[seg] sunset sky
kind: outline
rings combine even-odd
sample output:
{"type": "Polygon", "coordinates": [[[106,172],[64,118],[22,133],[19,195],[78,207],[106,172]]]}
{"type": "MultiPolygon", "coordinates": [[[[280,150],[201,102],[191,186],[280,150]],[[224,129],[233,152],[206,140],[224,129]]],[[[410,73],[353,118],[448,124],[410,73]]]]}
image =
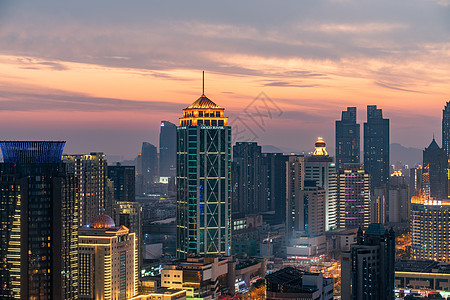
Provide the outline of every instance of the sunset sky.
{"type": "Polygon", "coordinates": [[[80,1],[26,1],[0,0],[0,139],[67,139],[66,153],[80,153],[96,151],[133,158],[140,150],[141,142],[146,141],[158,145],[160,120],[168,120],[177,124],[182,110],[201,95],[203,69],[206,73],[205,93],[211,100],[224,107],[232,125],[242,120],[250,124],[242,138],[255,138],[260,144],[280,147],[291,150],[310,150],[317,136],[323,136],[330,150],[334,154],[334,123],[347,106],[357,106],[359,123],[366,121],[366,105],[374,104],[383,109],[384,116],[391,119],[391,141],[410,147],[423,148],[428,145],[434,133],[440,145],[442,110],[446,101],[450,101],[450,0],[397,0],[219,1],[116,1],[112,0],[80,1]]]}

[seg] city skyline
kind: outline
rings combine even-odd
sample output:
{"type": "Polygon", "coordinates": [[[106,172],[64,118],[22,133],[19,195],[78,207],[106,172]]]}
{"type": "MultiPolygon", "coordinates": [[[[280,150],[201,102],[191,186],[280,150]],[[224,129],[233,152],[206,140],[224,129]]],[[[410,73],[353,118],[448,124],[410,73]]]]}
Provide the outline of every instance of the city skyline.
{"type": "Polygon", "coordinates": [[[26,139],[67,140],[67,153],[83,153],[113,149],[106,155],[123,155],[127,158],[134,158],[143,140],[157,145],[160,120],[178,123],[177,111],[195,100],[201,89],[201,70],[206,70],[206,95],[227,107],[231,121],[263,91],[283,112],[266,121],[256,140],[262,145],[279,145],[290,149],[305,150],[317,136],[323,136],[330,150],[334,149],[334,123],[347,106],[358,107],[358,123],[363,123],[367,105],[378,105],[391,121],[391,141],[409,147],[424,148],[434,132],[439,139],[441,111],[448,98],[446,93],[449,74],[447,50],[449,2],[444,0],[361,3],[350,1],[325,0],[306,3],[247,2],[239,5],[239,14],[232,5],[197,2],[193,5],[137,2],[135,6],[125,7],[117,2],[96,1],[87,12],[83,1],[62,5],[53,1],[27,2],[4,1],[0,6],[0,50],[1,127],[16,126],[4,134],[4,139],[26,139]],[[147,116],[158,113],[158,119],[147,116]]]}

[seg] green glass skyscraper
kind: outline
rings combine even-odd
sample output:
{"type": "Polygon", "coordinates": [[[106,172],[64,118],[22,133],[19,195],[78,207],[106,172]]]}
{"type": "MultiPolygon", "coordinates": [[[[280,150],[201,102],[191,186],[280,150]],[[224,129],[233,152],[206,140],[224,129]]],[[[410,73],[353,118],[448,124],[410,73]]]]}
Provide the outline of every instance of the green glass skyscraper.
{"type": "Polygon", "coordinates": [[[182,258],[192,255],[204,255],[213,254],[230,255],[231,229],[230,231],[231,215],[231,128],[228,124],[228,118],[224,116],[224,109],[217,105],[203,94],[201,97],[183,111],[184,115],[180,120],[180,125],[177,130],[177,257],[182,258]]]}

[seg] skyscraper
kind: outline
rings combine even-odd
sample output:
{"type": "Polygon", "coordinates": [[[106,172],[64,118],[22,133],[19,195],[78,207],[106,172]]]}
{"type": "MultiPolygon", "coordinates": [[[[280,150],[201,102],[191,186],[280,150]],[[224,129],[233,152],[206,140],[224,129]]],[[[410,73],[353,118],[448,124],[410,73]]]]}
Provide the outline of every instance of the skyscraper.
{"type": "Polygon", "coordinates": [[[361,227],[365,228],[369,225],[370,219],[370,175],[361,168],[361,164],[344,164],[344,170],[339,171],[338,184],[339,190],[338,209],[339,207],[338,220],[339,227],[348,229],[361,227]]]}
{"type": "Polygon", "coordinates": [[[423,163],[424,169],[428,171],[429,177],[430,192],[430,196],[439,199],[446,199],[448,194],[447,187],[448,189],[447,167],[448,169],[448,158],[444,150],[439,147],[434,138],[430,144],[423,152],[423,163]]]}
{"type": "Polygon", "coordinates": [[[305,180],[312,180],[316,182],[316,186],[321,187],[325,190],[325,230],[328,231],[337,228],[337,178],[336,167],[332,157],[329,156],[326,150],[326,144],[320,136],[318,140],[315,144],[315,150],[312,156],[305,156],[305,180]]]}
{"type": "Polygon", "coordinates": [[[122,202],[135,202],[135,166],[122,166],[118,162],[116,166],[108,166],[108,178],[113,181],[114,187],[114,200],[122,202]]]}
{"type": "Polygon", "coordinates": [[[231,128],[228,124],[228,118],[224,116],[224,110],[203,94],[195,102],[183,110],[183,116],[180,120],[180,125],[177,129],[177,257],[184,258],[191,254],[203,255],[212,254],[230,255],[231,227],[230,229],[231,217],[231,128]]]}
{"type": "Polygon", "coordinates": [[[168,121],[161,121],[160,135],[159,144],[159,151],[160,155],[159,160],[159,170],[160,176],[169,177],[174,177],[176,174],[176,170],[177,142],[176,144],[177,136],[176,125],[168,121]]]}
{"type": "Polygon", "coordinates": [[[143,176],[144,182],[144,189],[147,190],[154,183],[155,179],[158,175],[158,157],[157,148],[152,144],[147,142],[143,142],[142,145],[141,158],[140,156],[141,164],[141,171],[143,176]]]}
{"type": "Polygon", "coordinates": [[[0,299],[78,299],[78,240],[77,233],[79,221],[78,216],[78,181],[74,174],[67,171],[67,166],[62,161],[62,153],[65,142],[16,141],[12,142],[0,142],[0,146],[2,150],[4,162],[0,164],[0,270],[0,299]]]}
{"type": "Polygon", "coordinates": [[[296,218],[296,203],[298,203],[298,199],[300,191],[304,189],[305,165],[305,160],[304,156],[290,155],[286,164],[286,228],[287,232],[291,232],[295,230],[296,218]]]}
{"type": "Polygon", "coordinates": [[[325,212],[326,192],[322,187],[313,186],[315,185],[314,181],[306,181],[304,189],[299,192],[295,207],[296,208],[295,215],[295,230],[301,232],[301,233],[311,237],[321,235],[325,233],[325,212]]]}
{"type": "Polygon", "coordinates": [[[341,294],[343,300],[370,300],[374,299],[381,300],[390,300],[394,299],[394,281],[395,271],[394,267],[395,257],[395,234],[392,228],[388,231],[382,224],[372,223],[364,233],[359,229],[357,236],[357,244],[352,244],[350,252],[342,252],[341,271],[341,294]]]}
{"type": "Polygon", "coordinates": [[[442,126],[442,148],[446,154],[447,158],[450,158],[450,101],[446,103],[446,104],[443,111],[442,126]]]}
{"type": "Polygon", "coordinates": [[[103,153],[93,152],[89,154],[73,155],[64,155],[63,160],[68,166],[70,171],[74,173],[79,180],[79,193],[80,197],[79,208],[79,226],[88,224],[100,213],[100,209],[105,207],[105,191],[107,167],[107,163],[103,153]]]}
{"type": "Polygon", "coordinates": [[[286,163],[288,160],[288,156],[281,153],[262,153],[263,167],[265,174],[264,176],[266,181],[265,185],[265,197],[267,204],[269,210],[275,212],[273,223],[278,224],[286,224],[286,163]]]}
{"type": "Polygon", "coordinates": [[[356,121],[357,112],[356,107],[347,107],[347,111],[342,111],[342,115],[341,120],[336,120],[335,131],[336,137],[335,142],[336,152],[335,150],[336,158],[336,165],[340,170],[344,163],[360,163],[360,124],[357,124],[356,121]]]}
{"type": "Polygon", "coordinates": [[[261,154],[261,146],[258,146],[256,142],[237,142],[233,148],[232,187],[233,193],[232,197],[233,213],[238,213],[245,217],[247,214],[258,213],[267,211],[267,204],[266,199],[264,196],[264,186],[265,182],[261,154]]]}
{"type": "MultiPolygon", "coordinates": [[[[377,105],[367,105],[367,121],[364,125],[364,167],[366,172],[370,174],[371,178],[371,193],[373,193],[375,188],[382,186],[385,188],[386,202],[387,207],[389,202],[388,196],[390,171],[389,155],[389,146],[390,148],[389,140],[390,136],[389,129],[389,119],[383,118],[381,109],[377,109],[377,105]]],[[[389,213],[387,210],[387,217],[389,213]]]]}
{"type": "Polygon", "coordinates": [[[80,286],[79,290],[81,299],[112,299],[122,300],[129,299],[137,295],[138,287],[138,263],[137,244],[135,233],[130,233],[127,227],[123,226],[116,226],[113,220],[108,216],[104,214],[100,214],[88,225],[83,226],[79,230],[79,244],[80,270],[79,275],[80,286]]]}

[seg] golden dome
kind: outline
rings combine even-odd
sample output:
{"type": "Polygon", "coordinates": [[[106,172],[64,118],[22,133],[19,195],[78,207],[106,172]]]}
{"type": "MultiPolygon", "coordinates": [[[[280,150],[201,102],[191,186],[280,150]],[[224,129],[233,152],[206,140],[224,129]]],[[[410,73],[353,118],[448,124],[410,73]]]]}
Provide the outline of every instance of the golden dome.
{"type": "Polygon", "coordinates": [[[105,214],[101,214],[94,218],[90,225],[91,228],[100,229],[107,229],[113,227],[115,227],[115,224],[112,218],[109,216],[105,214]]]}
{"type": "Polygon", "coordinates": [[[187,109],[221,109],[221,107],[216,104],[208,98],[203,94],[200,98],[199,97],[196,101],[186,108],[187,109]]]}

